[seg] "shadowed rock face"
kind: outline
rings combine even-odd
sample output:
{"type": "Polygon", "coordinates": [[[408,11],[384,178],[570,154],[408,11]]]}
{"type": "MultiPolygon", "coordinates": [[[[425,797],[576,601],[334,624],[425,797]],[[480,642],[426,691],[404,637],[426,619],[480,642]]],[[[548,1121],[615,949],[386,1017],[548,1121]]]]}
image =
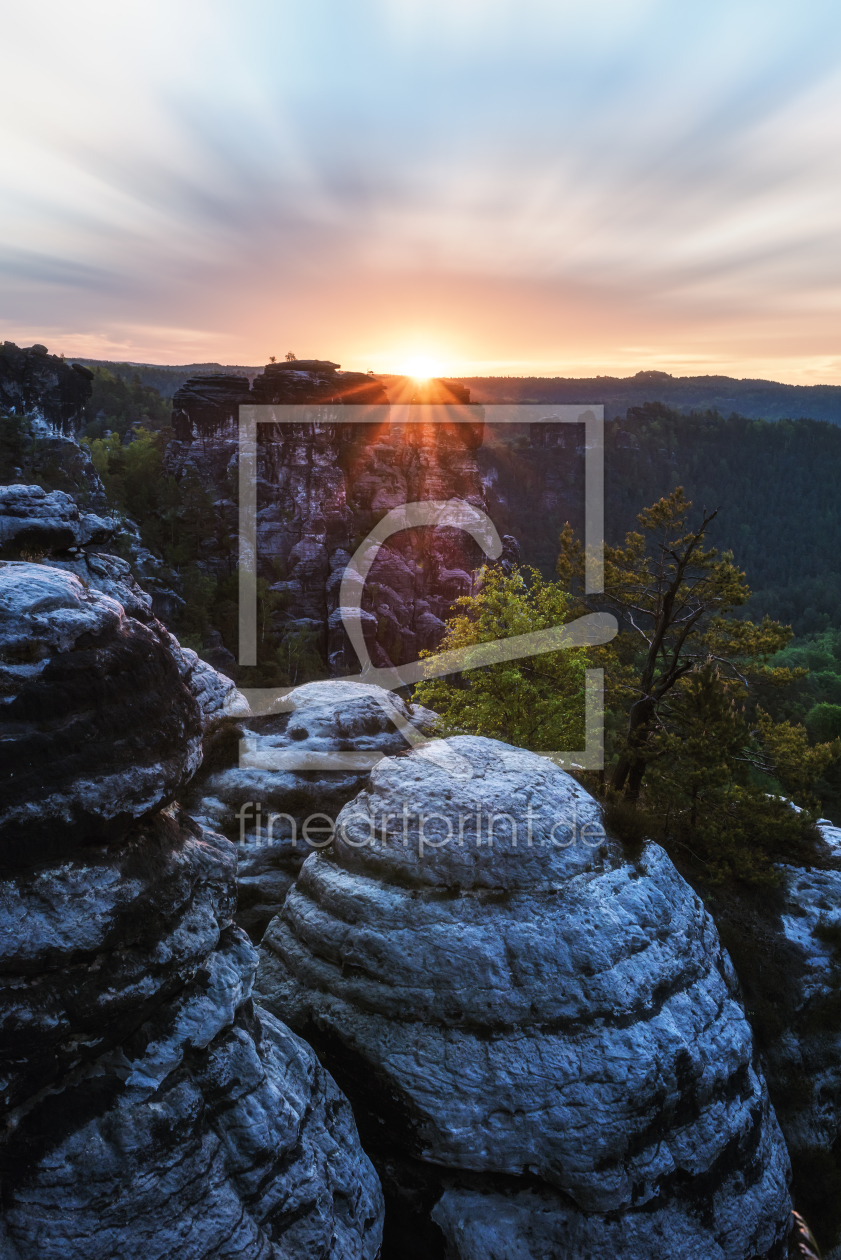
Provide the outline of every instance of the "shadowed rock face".
{"type": "Polygon", "coordinates": [[[258,955],[234,922],[236,853],[229,841],[192,821],[177,805],[158,807],[184,784],[199,760],[202,720],[216,713],[212,683],[157,622],[131,619],[113,597],[86,587],[70,572],[33,565],[0,565],[0,656],[3,685],[2,766],[16,771],[5,790],[2,838],[6,867],[0,886],[0,1175],[0,1255],[15,1260],[145,1260],[177,1256],[186,1260],[375,1260],[381,1235],[381,1193],[373,1169],[360,1149],[350,1108],[310,1049],[272,1016],[255,1012],[250,995],[258,955]]]}
{"type": "MultiPolygon", "coordinates": [[[[238,409],[240,405],[329,404],[334,410],[310,424],[260,424],[257,431],[258,486],[257,549],[259,569],[284,606],[273,614],[273,628],[278,635],[304,630],[312,632],[332,675],[354,674],[360,666],[344,630],[339,606],[342,576],[356,547],[386,512],[407,502],[458,499],[481,508],[484,494],[475,454],[482,441],[483,424],[473,411],[464,410],[464,422],[421,425],[388,424],[383,406],[389,400],[380,381],[364,374],[344,372],[328,361],[310,360],[268,365],[249,390],[246,376],[201,377],[187,382],[174,398],[173,427],[177,436],[166,454],[166,469],[178,478],[192,473],[214,492],[230,533],[238,532],[235,482],[238,466],[238,409]],[[363,424],[341,423],[343,406],[366,404],[370,421],[363,424]]],[[[460,530],[426,528],[397,534],[379,553],[362,596],[369,654],[377,667],[415,660],[420,650],[438,645],[455,598],[470,590],[472,570],[485,559],[476,543],[460,530]]],[[[465,406],[469,399],[468,391],[451,386],[404,399],[465,406]]],[[[228,572],[229,556],[209,552],[202,564],[222,575],[228,572]]]]}
{"type": "Polygon", "coordinates": [[[789,1209],[787,1156],[759,1068],[731,966],[709,915],[657,845],[633,865],[604,834],[597,805],[570,777],[535,755],[485,739],[457,738],[377,764],[365,789],[342,810],[334,849],[310,857],[263,941],[257,988],[267,1008],[313,1041],[366,1122],[363,1133],[390,1195],[389,1246],[397,1253],[468,1258],[620,1255],[626,1260],[672,1256],[734,1260],[781,1255],[789,1209]]]}
{"type": "Polygon", "coordinates": [[[239,845],[237,922],[258,942],[268,922],[277,914],[306,857],[325,842],[325,828],[335,821],[344,805],[358,793],[367,779],[372,758],[403,752],[410,747],[396,723],[408,723],[413,730],[427,732],[435,716],[421,706],[408,706],[401,698],[378,687],[337,680],[308,683],[292,691],[288,697],[289,711],[270,717],[252,718],[239,726],[241,756],[232,748],[225,749],[229,764],[221,768],[213,754],[189,787],[186,799],[192,813],[239,845]],[[309,817],[312,830],[303,831],[309,817]]]}
{"type": "Polygon", "coordinates": [[[841,1260],[839,1229],[841,1202],[837,1193],[841,1163],[841,1000],[839,996],[839,966],[841,955],[841,829],[822,819],[817,826],[826,847],[818,857],[824,868],[780,866],[779,917],[773,925],[766,921],[754,936],[762,967],[755,979],[765,981],[764,991],[748,992],[747,1005],[763,1005],[765,1018],[760,1022],[766,1073],[795,1171],[795,1203],[821,1239],[825,1260],[841,1260]]]}
{"type": "Polygon", "coordinates": [[[117,521],[81,511],[71,496],[61,491],[46,492],[40,486],[12,485],[0,487],[0,553],[6,551],[18,555],[23,548],[39,551],[63,550],[107,541],[117,529],[117,521]]]}
{"type": "Polygon", "coordinates": [[[85,839],[108,839],[122,833],[133,821],[169,802],[201,761],[201,719],[197,702],[183,681],[166,631],[156,622],[146,625],[126,616],[121,605],[68,573],[41,565],[0,563],[0,736],[3,753],[0,786],[0,863],[9,867],[59,857],[85,839]]]}
{"type": "MultiPolygon", "coordinates": [[[[841,1132],[841,1033],[838,996],[839,941],[841,937],[841,871],[782,867],[786,900],[782,924],[786,939],[799,955],[801,970],[797,1005],[789,1025],[769,1051],[770,1068],[783,1084],[793,1073],[810,1087],[810,1097],[804,1097],[801,1088],[785,1109],[784,1131],[791,1149],[821,1148],[829,1152],[838,1149],[841,1132]]],[[[839,836],[838,828],[824,828],[824,834],[839,836]]]]}
{"type": "Polygon", "coordinates": [[[78,428],[83,416],[85,402],[91,396],[93,372],[80,365],[70,365],[58,356],[49,354],[45,346],[37,345],[22,349],[7,341],[0,346],[0,407],[22,414],[37,414],[57,429],[70,433],[78,428]]]}

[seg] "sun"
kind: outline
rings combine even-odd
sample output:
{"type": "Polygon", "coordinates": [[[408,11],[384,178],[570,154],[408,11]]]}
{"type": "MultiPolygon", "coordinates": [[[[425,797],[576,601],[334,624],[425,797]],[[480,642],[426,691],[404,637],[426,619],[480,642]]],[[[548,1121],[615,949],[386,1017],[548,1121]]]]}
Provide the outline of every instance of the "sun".
{"type": "Polygon", "coordinates": [[[440,361],[428,356],[418,355],[406,360],[400,369],[401,373],[418,381],[426,381],[431,378],[441,376],[444,370],[444,366],[440,361]]]}

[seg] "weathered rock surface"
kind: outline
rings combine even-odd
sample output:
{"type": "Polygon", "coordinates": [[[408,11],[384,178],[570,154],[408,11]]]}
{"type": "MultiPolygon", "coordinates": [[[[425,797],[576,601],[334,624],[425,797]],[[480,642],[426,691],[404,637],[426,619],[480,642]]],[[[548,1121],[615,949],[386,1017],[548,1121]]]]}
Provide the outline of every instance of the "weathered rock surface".
{"type": "Polygon", "coordinates": [[[81,511],[72,497],[61,491],[47,492],[39,486],[18,485],[0,486],[0,552],[20,554],[23,549],[42,553],[105,542],[112,536],[118,524],[112,519],[81,511]]]}
{"type": "Polygon", "coordinates": [[[236,851],[226,839],[196,824],[175,805],[157,808],[190,774],[199,756],[200,710],[182,674],[197,667],[161,627],[129,618],[113,597],[85,588],[75,574],[35,565],[0,565],[0,650],[2,662],[3,867],[0,871],[0,1190],[0,1256],[14,1260],[147,1260],[175,1256],[189,1260],[375,1260],[381,1233],[381,1193],[372,1167],[360,1149],[350,1108],[310,1049],[272,1016],[255,1010],[249,995],[258,956],[234,922],[236,851]]]}
{"type": "Polygon", "coordinates": [[[485,739],[459,738],[378,763],[366,788],[342,810],[333,848],[310,856],[263,940],[257,990],[266,1006],[314,1044],[355,1106],[366,1146],[381,1171],[392,1204],[387,1236],[394,1254],[482,1258],[619,1255],[625,1260],[670,1256],[735,1260],[782,1255],[789,1211],[787,1154],[765,1087],[731,966],[711,919],[660,848],[651,844],[634,864],[604,835],[597,805],[570,777],[535,755],[485,739]]]}
{"type": "Polygon", "coordinates": [[[396,722],[422,733],[429,730],[435,716],[420,706],[408,706],[399,696],[377,687],[337,680],[305,684],[288,694],[285,711],[265,718],[253,718],[240,726],[242,757],[232,749],[226,750],[229,763],[220,767],[213,756],[189,787],[186,798],[190,811],[239,845],[237,922],[257,940],[280,908],[306,857],[324,842],[343,806],[357,794],[377,759],[406,750],[409,746],[396,722]],[[304,829],[308,817],[311,821],[305,836],[304,829]]]}
{"type": "MultiPolygon", "coordinates": [[[[309,630],[333,675],[357,673],[360,664],[345,632],[338,600],[342,577],[357,546],[386,511],[408,502],[457,499],[478,508],[484,504],[482,480],[475,457],[483,435],[481,412],[468,407],[469,391],[453,386],[413,401],[448,402],[456,407],[454,423],[390,424],[383,406],[389,401],[381,382],[365,374],[342,372],[330,361],[307,360],[268,365],[249,390],[247,377],[203,377],[187,382],[174,398],[173,425],[176,435],[165,456],[165,469],[177,478],[195,474],[214,494],[217,510],[232,535],[240,529],[231,487],[239,459],[238,408],[243,403],[274,406],[303,403],[322,407],[309,424],[260,424],[257,433],[257,550],[259,569],[281,604],[272,615],[272,628],[280,640],[309,630]],[[342,423],[341,410],[346,404],[366,405],[366,424],[342,423]]],[[[437,645],[455,599],[470,589],[472,571],[484,558],[476,543],[459,529],[404,530],[381,549],[361,597],[369,651],[373,664],[386,667],[416,659],[419,650],[437,645]]],[[[209,545],[201,567],[219,576],[228,575],[229,556],[209,545]]]]}
{"type": "Polygon", "coordinates": [[[807,1087],[810,1098],[799,1096],[795,1105],[785,1110],[785,1134],[790,1147],[797,1149],[819,1147],[831,1152],[841,1137],[841,1003],[838,996],[841,971],[841,870],[784,868],[786,905],[782,921],[786,939],[800,951],[801,968],[798,983],[798,1004],[792,1022],[770,1054],[771,1069],[784,1080],[794,1072],[807,1087]]]}
{"type": "MultiPolygon", "coordinates": [[[[127,616],[148,626],[167,641],[185,684],[198,702],[204,734],[209,734],[230,719],[237,720],[250,715],[250,705],[229,677],[220,673],[192,650],[182,647],[153,614],[153,597],[139,585],[132,573],[130,564],[120,557],[101,551],[77,546],[50,556],[47,567],[75,575],[86,590],[100,592],[121,605],[127,616]]],[[[3,501],[3,488],[0,488],[0,509],[3,501]]],[[[83,519],[89,521],[98,519],[89,516],[83,519]]]]}
{"type": "Polygon", "coordinates": [[[173,638],[173,651],[179,653],[183,664],[182,677],[199,705],[204,733],[212,732],[230,720],[239,720],[249,717],[251,712],[249,703],[230,678],[219,672],[190,649],[182,647],[173,638]]]}
{"type": "MultiPolygon", "coordinates": [[[[813,853],[814,863],[807,867],[781,866],[782,886],[764,899],[763,915],[750,919],[732,941],[733,954],[744,970],[745,999],[757,1031],[772,1099],[792,1159],[795,1206],[804,1214],[819,1238],[826,1260],[841,1260],[841,995],[841,830],[821,819],[817,828],[825,844],[813,853]]],[[[722,926],[728,940],[734,931],[731,922],[722,926]]]]}
{"type": "Polygon", "coordinates": [[[132,573],[130,564],[120,557],[94,549],[76,549],[75,553],[62,553],[51,555],[46,562],[50,568],[57,568],[76,575],[87,589],[97,590],[120,603],[128,616],[147,624],[154,620],[152,596],[139,585],[132,573]]]}
{"type": "Polygon", "coordinates": [[[199,437],[223,432],[229,429],[236,431],[239,421],[239,405],[253,401],[249,393],[249,384],[247,376],[220,373],[211,375],[193,378],[174,394],[172,424],[177,440],[189,443],[199,437]]]}
{"type": "Polygon", "coordinates": [[[33,870],[0,886],[9,932],[2,962],[3,1082],[8,1125],[2,1164],[4,1238],[0,1254],[14,1258],[219,1257],[370,1258],[377,1254],[381,1217],[379,1186],[357,1140],[350,1108],[308,1047],[271,1016],[256,1015],[249,996],[257,956],[244,934],[232,924],[235,856],[229,843],[173,810],[135,828],[115,846],[86,848],[61,865],[33,870]]]}
{"type": "Polygon", "coordinates": [[[70,433],[77,428],[82,419],[85,403],[92,391],[90,383],[94,373],[80,365],[70,365],[59,356],[51,355],[43,345],[21,348],[6,340],[0,347],[0,408],[24,414],[36,414],[56,428],[70,433]]]}
{"type": "Polygon", "coordinates": [[[66,572],[41,565],[0,562],[0,748],[0,864],[15,865],[58,857],[86,838],[105,840],[120,834],[136,819],[170,802],[201,761],[201,724],[198,704],[182,680],[168,634],[158,622],[145,625],[125,615],[122,605],[66,572]]]}

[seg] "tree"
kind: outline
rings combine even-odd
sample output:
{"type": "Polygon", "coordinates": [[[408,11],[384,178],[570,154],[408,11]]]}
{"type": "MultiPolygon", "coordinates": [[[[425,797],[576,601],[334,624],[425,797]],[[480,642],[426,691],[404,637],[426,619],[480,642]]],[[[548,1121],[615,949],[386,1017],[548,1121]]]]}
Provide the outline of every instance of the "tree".
{"type": "Polygon", "coordinates": [[[790,639],[790,630],[766,619],[759,626],[731,615],[750,598],[747,584],[731,555],[704,548],[704,531],[715,513],[702,513],[694,529],[686,527],[691,505],[679,489],[639,515],[642,531],[630,533],[621,548],[606,548],[605,594],[586,598],[570,589],[583,574],[583,553],[568,526],[562,534],[558,582],[546,582],[535,572],[484,570],[479,592],[460,598],[440,648],[468,647],[567,622],[589,609],[610,608],[619,616],[621,631],[612,644],[506,662],[419,684],[413,697],[441,714],[443,733],[483,733],[536,749],[570,749],[582,746],[584,670],[591,665],[605,668],[609,704],[607,736],[616,759],[611,784],[587,784],[605,795],[611,824],[620,836],[660,840],[676,858],[691,856],[695,872],[711,885],[734,879],[756,884],[777,882],[775,864],[797,855],[808,862],[817,810],[813,784],[841,752],[841,740],[811,746],[804,725],[774,720],[758,701],[808,672],[774,665],[768,660],[790,639]]]}
{"type": "MultiPolygon", "coordinates": [[[[715,677],[747,685],[752,678],[783,686],[803,673],[770,666],[767,661],[793,637],[790,629],[766,618],[758,625],[729,615],[751,598],[744,574],[735,565],[732,554],[704,548],[705,533],[718,511],[702,512],[693,527],[688,524],[691,506],[681,486],[637,516],[642,530],[628,533],[623,547],[605,547],[605,593],[581,599],[586,607],[608,608],[620,618],[621,632],[615,648],[608,655],[613,691],[628,704],[627,729],[610,785],[630,801],[637,800],[653,751],[651,741],[656,733],[669,732],[670,698],[685,676],[704,667],[715,668],[715,677]]],[[[563,582],[571,583],[583,574],[583,553],[568,525],[563,532],[557,570],[563,582]]]]}
{"type": "Polygon", "coordinates": [[[288,351],[285,356],[286,361],[290,362],[297,361],[297,357],[292,351],[288,351]]]}
{"type": "MultiPolygon", "coordinates": [[[[472,733],[489,736],[532,749],[560,750],[581,748],[584,741],[584,672],[588,661],[584,649],[573,649],[466,670],[457,678],[428,679],[415,686],[414,699],[438,712],[444,734],[472,733]]],[[[421,652],[422,658],[432,658],[440,651],[465,648],[560,625],[571,619],[573,600],[557,583],[545,581],[536,570],[515,571],[508,577],[498,567],[481,570],[479,591],[456,601],[457,612],[448,623],[446,634],[436,652],[421,652]]]]}
{"type": "Polygon", "coordinates": [[[789,860],[808,840],[808,832],[817,815],[817,803],[811,796],[813,785],[840,750],[836,743],[810,747],[804,726],[774,721],[759,706],[751,704],[750,692],[740,678],[729,677],[709,661],[684,676],[670,694],[660,713],[660,722],[648,742],[643,809],[646,829],[669,847],[677,845],[705,867],[708,880],[714,884],[733,877],[754,884],[777,883],[774,860],[789,860]]]}

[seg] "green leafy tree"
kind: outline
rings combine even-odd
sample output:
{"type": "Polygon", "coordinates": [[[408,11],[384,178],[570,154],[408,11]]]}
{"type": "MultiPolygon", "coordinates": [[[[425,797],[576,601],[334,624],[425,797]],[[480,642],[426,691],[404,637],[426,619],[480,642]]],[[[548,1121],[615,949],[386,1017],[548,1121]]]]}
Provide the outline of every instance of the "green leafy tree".
{"type": "Polygon", "coordinates": [[[483,733],[536,749],[580,747],[583,740],[583,681],[587,666],[604,666],[612,713],[614,767],[610,785],[601,785],[618,829],[657,839],[700,864],[711,884],[734,878],[756,884],[775,882],[774,863],[811,844],[810,828],[817,815],[814,784],[841,752],[841,742],[812,744],[803,724],[775,720],[756,699],[803,678],[806,669],[775,665],[771,659],[789,640],[791,632],[766,618],[758,625],[732,615],[751,595],[731,556],[704,547],[704,530],[714,514],[703,514],[694,530],[686,524],[691,505],[679,489],[640,515],[641,531],[630,534],[621,548],[606,548],[605,595],[587,600],[571,592],[583,574],[583,553],[568,527],[562,534],[557,583],[545,581],[534,571],[506,576],[498,569],[485,570],[479,592],[461,599],[440,648],[466,648],[563,623],[590,609],[609,607],[620,619],[621,633],[607,646],[548,654],[465,671],[460,677],[426,680],[415,689],[415,699],[441,714],[443,733],[483,733]]]}
{"type": "MultiPolygon", "coordinates": [[[[689,524],[691,504],[680,487],[637,516],[642,530],[628,533],[623,547],[605,547],[605,593],[581,601],[588,607],[610,608],[620,620],[621,632],[615,646],[606,655],[612,695],[628,709],[627,728],[612,775],[612,787],[631,801],[637,800],[653,751],[652,740],[656,733],[668,732],[673,692],[687,675],[707,665],[716,667],[719,676],[747,685],[752,678],[782,687],[798,675],[787,668],[770,666],[769,661],[791,638],[791,631],[766,617],[759,625],[731,616],[751,598],[744,574],[735,565],[732,554],[704,547],[705,533],[718,512],[704,512],[693,526],[689,524]]],[[[557,569],[562,580],[570,585],[583,574],[583,553],[567,525],[562,535],[557,569]]]]}
{"type": "Polygon", "coordinates": [[[16,471],[23,463],[27,442],[27,423],[23,417],[11,414],[0,414],[0,482],[9,483],[15,479],[16,471]]]}
{"type": "Polygon", "coordinates": [[[819,702],[812,707],[806,716],[805,724],[811,738],[816,742],[821,742],[833,740],[841,736],[841,705],[825,702],[819,702]]]}
{"type": "Polygon", "coordinates": [[[324,665],[317,643],[317,632],[311,629],[298,629],[285,633],[275,653],[275,658],[281,670],[280,681],[282,685],[295,685],[323,677],[324,665]]]}
{"type": "Polygon", "coordinates": [[[729,678],[710,661],[686,675],[675,687],[660,713],[661,723],[648,741],[643,810],[648,830],[668,845],[677,844],[706,867],[706,876],[714,883],[733,878],[756,884],[777,882],[773,859],[788,858],[807,842],[809,829],[817,815],[811,789],[828,764],[838,756],[839,746],[830,744],[811,747],[804,727],[786,722],[775,723],[761,708],[750,706],[749,690],[739,679],[729,678]],[[802,808],[791,809],[791,799],[796,799],[802,808]]]}
{"type": "Polygon", "coordinates": [[[95,366],[91,397],[86,402],[85,412],[88,417],[84,435],[91,440],[102,438],[106,429],[116,433],[122,438],[138,422],[148,430],[164,430],[168,428],[172,404],[151,386],[144,386],[136,372],[128,379],[105,368],[95,366]]]}
{"type": "MultiPolygon", "coordinates": [[[[427,679],[416,686],[413,699],[439,713],[443,732],[482,734],[534,749],[572,749],[584,746],[584,672],[588,664],[585,650],[573,649],[471,669],[468,665],[458,678],[427,679]]],[[[557,626],[569,620],[574,602],[558,583],[545,581],[536,570],[516,571],[508,577],[498,568],[482,569],[479,592],[456,600],[458,611],[450,621],[438,651],[472,647],[557,626]]],[[[436,653],[425,652],[422,657],[433,657],[436,653]]]]}

